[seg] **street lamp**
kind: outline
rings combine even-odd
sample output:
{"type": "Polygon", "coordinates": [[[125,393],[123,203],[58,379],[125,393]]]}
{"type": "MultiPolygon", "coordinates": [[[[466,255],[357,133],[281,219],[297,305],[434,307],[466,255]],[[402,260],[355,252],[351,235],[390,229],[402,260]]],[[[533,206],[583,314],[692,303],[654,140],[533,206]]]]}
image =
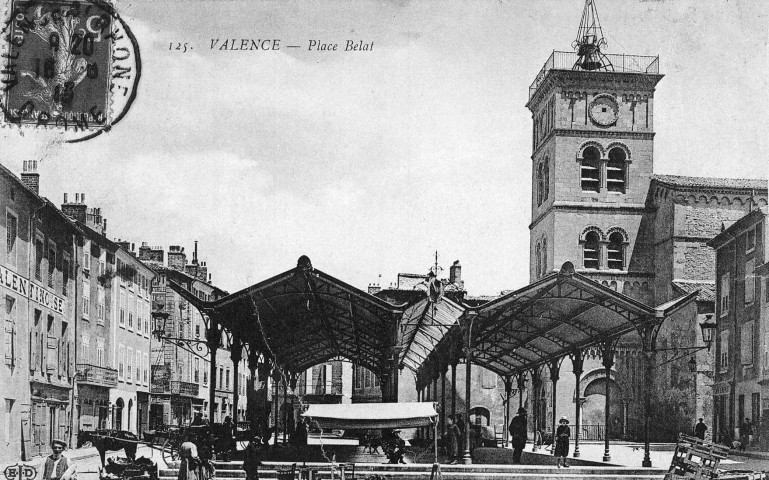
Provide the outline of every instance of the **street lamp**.
{"type": "MultiPolygon", "coordinates": [[[[683,352],[676,355],[673,358],[662,363],[656,366],[661,366],[678,360],[689,354],[687,352],[696,352],[705,349],[709,351],[713,342],[715,330],[717,329],[717,324],[713,319],[713,314],[708,314],[703,322],[699,324],[704,344],[704,346],[686,347],[656,348],[655,351],[668,351],[683,352]]],[[[688,365],[691,372],[696,371],[696,360],[692,356],[688,364],[688,365]]]]}
{"type": "Polygon", "coordinates": [[[706,320],[699,325],[701,329],[703,338],[703,339],[709,351],[714,339],[714,334],[718,327],[717,324],[713,319],[713,314],[706,315],[706,320]]]}
{"type": "Polygon", "coordinates": [[[155,309],[151,313],[153,321],[153,326],[152,335],[160,342],[168,341],[175,344],[180,347],[185,349],[201,358],[206,359],[209,353],[207,339],[193,338],[186,338],[179,336],[170,335],[166,333],[167,324],[170,314],[164,311],[164,306],[161,302],[154,305],[155,309]]]}

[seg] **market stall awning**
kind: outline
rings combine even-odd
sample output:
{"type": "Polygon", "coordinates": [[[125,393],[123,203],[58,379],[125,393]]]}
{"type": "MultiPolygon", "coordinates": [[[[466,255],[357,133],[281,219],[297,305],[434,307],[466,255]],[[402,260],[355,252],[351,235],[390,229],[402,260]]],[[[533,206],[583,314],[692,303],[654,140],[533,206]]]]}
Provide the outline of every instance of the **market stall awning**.
{"type": "Polygon", "coordinates": [[[382,403],[372,404],[368,403],[350,404],[318,404],[310,405],[308,410],[301,415],[317,423],[320,428],[328,429],[332,428],[345,429],[377,429],[410,428],[433,425],[438,414],[435,410],[433,403],[425,402],[413,402],[411,403],[382,403]]]}

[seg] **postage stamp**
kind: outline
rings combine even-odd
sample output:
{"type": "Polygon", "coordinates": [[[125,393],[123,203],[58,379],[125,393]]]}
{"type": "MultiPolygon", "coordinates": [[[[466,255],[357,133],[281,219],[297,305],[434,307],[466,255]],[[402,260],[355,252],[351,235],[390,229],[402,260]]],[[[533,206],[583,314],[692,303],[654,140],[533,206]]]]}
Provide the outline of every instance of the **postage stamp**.
{"type": "Polygon", "coordinates": [[[2,33],[3,40],[6,44],[2,56],[3,65],[1,72],[3,123],[60,130],[67,141],[81,141],[107,131],[125,115],[135,97],[141,70],[138,46],[130,30],[110,4],[99,0],[13,0],[2,33]]]}

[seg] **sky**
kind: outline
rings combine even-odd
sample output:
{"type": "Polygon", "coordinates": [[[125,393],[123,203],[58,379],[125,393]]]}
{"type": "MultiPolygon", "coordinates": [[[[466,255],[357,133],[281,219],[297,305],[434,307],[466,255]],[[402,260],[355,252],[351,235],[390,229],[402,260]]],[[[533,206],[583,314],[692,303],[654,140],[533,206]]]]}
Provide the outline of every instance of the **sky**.
{"type": "MultiPolygon", "coordinates": [[[[0,128],[0,163],[19,173],[24,159],[40,160],[41,194],[60,204],[64,193],[84,192],[89,206],[100,207],[108,222],[108,237],[153,245],[183,245],[190,256],[195,239],[217,286],[232,292],[292,268],[301,255],[308,255],[315,267],[362,289],[372,282],[387,287],[400,272],[425,273],[433,265],[435,252],[446,276],[453,261],[461,261],[465,285],[471,295],[490,294],[527,285],[531,182],[531,113],[525,108],[529,86],[553,50],[571,51],[584,4],[583,0],[434,2],[430,1],[177,1],[117,0],[116,9],[138,38],[143,70],[136,100],[127,115],[112,131],[83,143],[65,144],[49,133],[0,128]],[[278,51],[223,51],[209,47],[228,39],[280,39],[278,51]],[[310,40],[343,46],[348,39],[374,45],[366,52],[308,51],[310,40]],[[179,42],[193,48],[185,53],[171,48],[179,42]]],[[[655,94],[655,173],[767,179],[768,8],[762,0],[596,0],[609,52],[660,56],[661,80],[655,94]]]]}

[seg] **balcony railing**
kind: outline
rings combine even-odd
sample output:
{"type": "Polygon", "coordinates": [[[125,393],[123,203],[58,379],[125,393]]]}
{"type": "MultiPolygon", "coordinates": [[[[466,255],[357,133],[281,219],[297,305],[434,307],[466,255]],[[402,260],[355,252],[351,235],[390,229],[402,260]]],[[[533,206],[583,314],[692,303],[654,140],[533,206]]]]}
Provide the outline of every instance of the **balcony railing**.
{"type": "Polygon", "coordinates": [[[117,370],[115,369],[99,366],[87,364],[77,364],[77,382],[83,384],[88,384],[106,387],[117,387],[117,370]]]}
{"type": "Polygon", "coordinates": [[[199,385],[195,383],[165,380],[163,381],[154,381],[151,386],[151,394],[169,394],[193,397],[197,397],[199,393],[199,385]]]}
{"type": "MultiPolygon", "coordinates": [[[[659,56],[647,56],[616,54],[604,54],[611,64],[607,71],[619,73],[659,74],[659,56]]],[[[540,71],[530,87],[529,94],[529,99],[531,99],[536,91],[542,83],[550,70],[572,70],[580,56],[575,52],[571,52],[553,51],[553,52],[540,71]]]]}

